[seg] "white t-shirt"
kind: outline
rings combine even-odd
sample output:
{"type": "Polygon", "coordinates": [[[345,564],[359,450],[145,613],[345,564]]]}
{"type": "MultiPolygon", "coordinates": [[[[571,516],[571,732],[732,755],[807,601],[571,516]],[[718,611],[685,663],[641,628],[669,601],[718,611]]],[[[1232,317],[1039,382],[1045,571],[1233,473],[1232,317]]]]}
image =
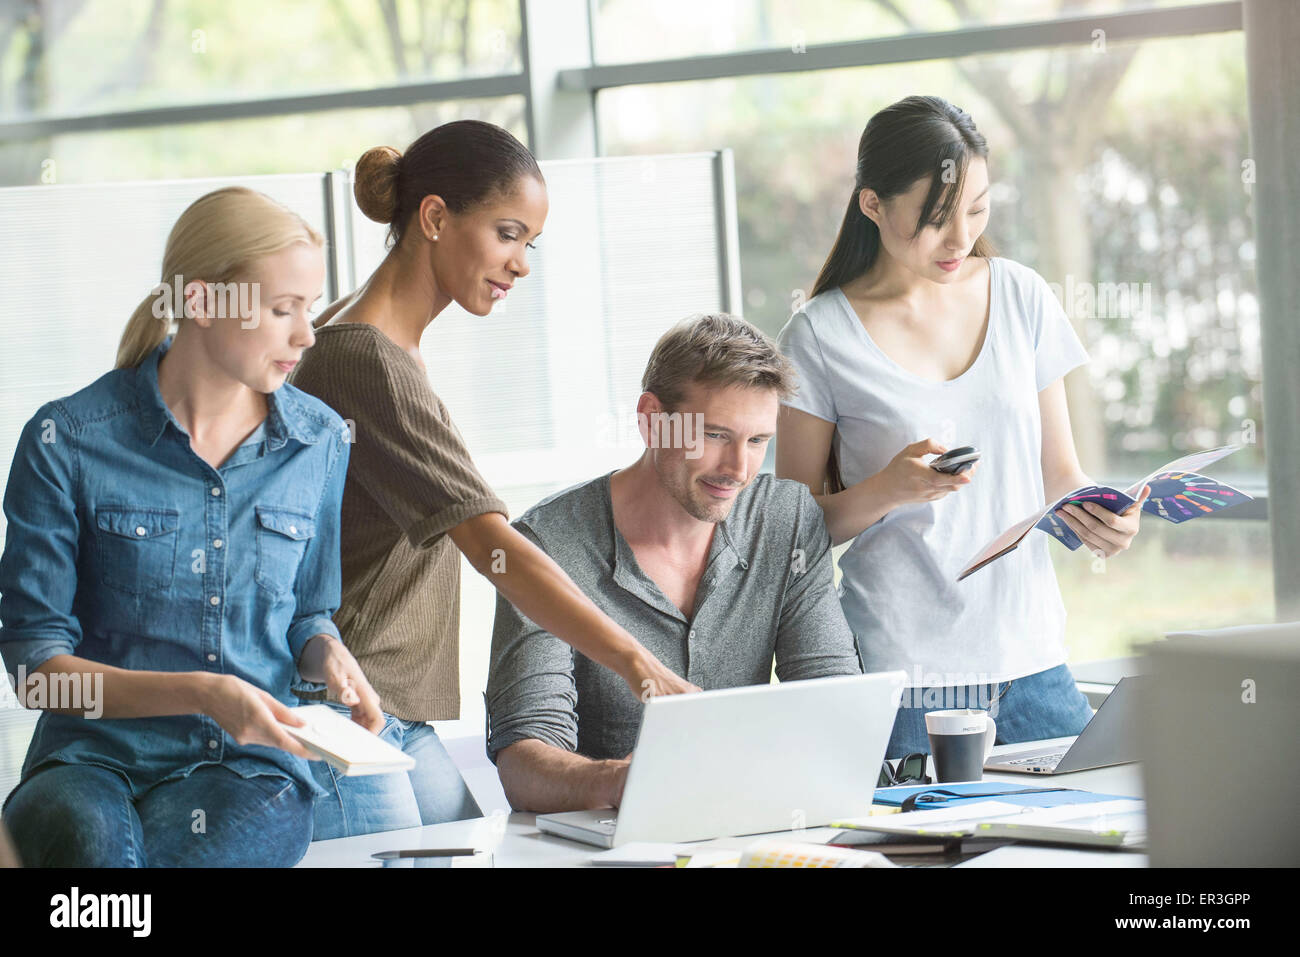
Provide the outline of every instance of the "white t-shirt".
{"type": "Polygon", "coordinates": [[[869,672],[904,668],[913,687],[1003,682],[1054,667],[1066,661],[1063,606],[1044,534],[1033,531],[1016,551],[959,582],[955,580],[966,562],[1005,528],[1045,504],[1041,464],[1041,424],[1037,393],[1089,358],[1047,283],[1033,269],[1005,259],[991,258],[990,311],[986,336],[976,360],[961,376],[946,382],[927,380],[902,369],[874,343],[839,288],[814,297],[788,321],[777,342],[799,372],[799,393],[785,404],[836,424],[835,445],[845,486],[851,486],[882,470],[903,447],[928,436],[949,448],[972,445],[981,450],[981,462],[973,483],[934,502],[898,506],[856,537],[842,557],[840,598],[869,672]]]}

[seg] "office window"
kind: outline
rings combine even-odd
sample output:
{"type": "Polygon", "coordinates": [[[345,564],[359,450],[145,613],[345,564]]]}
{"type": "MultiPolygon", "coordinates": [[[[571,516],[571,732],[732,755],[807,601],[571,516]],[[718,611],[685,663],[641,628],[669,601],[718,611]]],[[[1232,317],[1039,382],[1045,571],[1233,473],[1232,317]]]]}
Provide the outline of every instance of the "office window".
{"type": "Polygon", "coordinates": [[[595,59],[601,63],[623,63],[754,50],[788,49],[796,53],[801,46],[877,38],[909,33],[957,30],[962,27],[1039,21],[1051,18],[1114,13],[1135,7],[1183,6],[1215,0],[1098,0],[1067,3],[1057,0],[871,0],[712,0],[705,6],[694,0],[598,0],[593,21],[595,59]]]}
{"type": "Polygon", "coordinates": [[[524,137],[522,97],[295,114],[253,119],[68,134],[0,146],[0,185],[36,185],[42,183],[87,183],[132,180],[316,172],[348,166],[373,145],[391,145],[403,150],[425,130],[454,119],[477,118],[496,123],[524,137]]]}
{"type": "MultiPolygon", "coordinates": [[[[728,146],[735,149],[744,314],[771,334],[777,332],[810,285],[829,250],[851,193],[857,141],[870,114],[907,94],[940,93],[972,114],[991,145],[992,209],[988,233],[1003,254],[1033,267],[1058,286],[1093,361],[1068,382],[1076,437],[1085,470],[1094,477],[1129,482],[1188,450],[1235,442],[1246,447],[1213,469],[1215,475],[1256,492],[1264,487],[1258,304],[1255,293],[1251,179],[1242,35],[1236,33],[955,60],[611,89],[597,96],[604,150],[613,154],[728,146]]],[[[1271,619],[1272,590],[1267,523],[1214,518],[1178,528],[1148,520],[1131,554],[1113,559],[1098,571],[1087,553],[1053,552],[1070,616],[1068,638],[1076,660],[1123,653],[1131,639],[1155,637],[1169,629],[1271,619]]]]}
{"type": "Polygon", "coordinates": [[[518,4],[512,0],[225,0],[121,0],[87,3],[82,0],[38,0],[0,5],[0,115],[11,117],[97,113],[217,100],[250,98],[517,72],[520,68],[518,4]]]}

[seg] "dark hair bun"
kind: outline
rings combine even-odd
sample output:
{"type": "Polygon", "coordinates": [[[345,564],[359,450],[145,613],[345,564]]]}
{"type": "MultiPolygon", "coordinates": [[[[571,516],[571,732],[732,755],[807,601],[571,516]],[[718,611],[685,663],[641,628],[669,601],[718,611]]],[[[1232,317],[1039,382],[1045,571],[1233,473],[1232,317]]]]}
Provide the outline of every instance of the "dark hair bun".
{"type": "Polygon", "coordinates": [[[398,172],[402,155],[399,150],[388,146],[379,146],[367,150],[357,162],[354,172],[354,195],[359,208],[368,219],[384,224],[392,224],[397,211],[398,197],[398,172]]]}

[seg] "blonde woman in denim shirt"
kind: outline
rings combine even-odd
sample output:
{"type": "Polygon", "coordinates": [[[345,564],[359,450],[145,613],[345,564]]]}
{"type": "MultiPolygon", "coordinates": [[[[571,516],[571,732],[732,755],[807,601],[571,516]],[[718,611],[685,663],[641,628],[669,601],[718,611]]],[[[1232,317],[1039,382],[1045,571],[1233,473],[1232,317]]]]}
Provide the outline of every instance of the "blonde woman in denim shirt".
{"type": "Polygon", "coordinates": [[[8,538],[0,567],[0,651],[30,706],[43,708],[18,785],[5,804],[4,819],[25,864],[52,866],[292,865],[311,840],[314,785],[305,750],[277,724],[302,724],[289,710],[294,681],[322,682],[352,706],[353,719],[375,731],[381,726],[378,700],[330,620],[339,600],[339,510],[349,451],[342,420],[322,403],[283,382],[314,336],[307,312],[323,281],[322,238],[295,214],[258,192],[231,187],[202,196],[181,215],[167,241],[161,286],[136,309],[123,336],[116,369],[79,392],[42,406],[21,434],[4,499],[8,538]],[[168,310],[179,317],[174,338],[168,339],[168,310]],[[171,303],[164,287],[183,290],[183,303],[171,303]]]}

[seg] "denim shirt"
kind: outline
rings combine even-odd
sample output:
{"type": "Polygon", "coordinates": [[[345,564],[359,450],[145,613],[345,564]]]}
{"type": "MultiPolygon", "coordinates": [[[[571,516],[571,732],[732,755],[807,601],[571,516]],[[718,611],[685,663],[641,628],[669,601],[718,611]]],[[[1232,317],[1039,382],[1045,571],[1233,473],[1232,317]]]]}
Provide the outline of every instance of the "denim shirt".
{"type": "MultiPolygon", "coordinates": [[[[112,371],[79,392],[44,405],[23,428],[3,499],[8,534],[0,564],[0,652],[11,675],[23,666],[28,674],[55,655],[71,654],[124,669],[236,675],[291,706],[299,655],[312,636],[340,634],[331,620],[340,600],[340,510],[349,450],[344,421],[320,401],[287,384],[268,396],[268,415],[261,430],[215,469],[192,451],[188,435],[161,399],[156,371],[167,341],[136,368],[112,371]]],[[[22,770],[24,780],[47,762],[88,763],[119,771],[137,795],[163,780],[184,777],[203,765],[222,764],[242,776],[284,773],[318,796],[307,762],[275,747],[238,745],[211,717],[200,714],[142,718],[97,719],[45,712],[40,717],[22,770]]]]}

